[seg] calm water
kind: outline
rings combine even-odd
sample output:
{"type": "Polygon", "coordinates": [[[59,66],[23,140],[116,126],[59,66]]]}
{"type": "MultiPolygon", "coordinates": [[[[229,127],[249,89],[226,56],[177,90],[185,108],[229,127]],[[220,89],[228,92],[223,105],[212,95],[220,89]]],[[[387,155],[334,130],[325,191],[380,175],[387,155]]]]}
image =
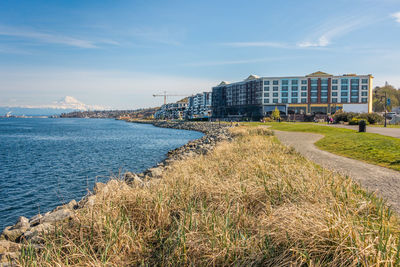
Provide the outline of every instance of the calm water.
{"type": "Polygon", "coordinates": [[[46,212],[73,199],[79,200],[96,181],[106,182],[112,174],[117,175],[121,171],[141,172],[163,160],[167,152],[184,144],[191,140],[199,138],[203,135],[197,132],[171,129],[158,128],[151,125],[127,123],[126,122],[106,119],[32,119],[0,118],[0,232],[5,226],[14,224],[19,216],[31,217],[39,212],[46,212]]]}

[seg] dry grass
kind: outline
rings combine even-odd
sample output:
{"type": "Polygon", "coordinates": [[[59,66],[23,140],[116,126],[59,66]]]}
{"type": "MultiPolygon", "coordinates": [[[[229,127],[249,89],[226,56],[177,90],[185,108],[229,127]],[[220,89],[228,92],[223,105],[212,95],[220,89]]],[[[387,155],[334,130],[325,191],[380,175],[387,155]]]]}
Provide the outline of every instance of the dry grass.
{"type": "Polygon", "coordinates": [[[46,247],[38,253],[28,246],[21,260],[22,265],[56,266],[72,265],[89,266],[164,265],[168,266],[185,265],[248,265],[281,266],[303,265],[314,266],[379,266],[399,264],[399,225],[396,218],[380,199],[364,191],[349,179],[336,175],[313,164],[277,142],[267,129],[250,130],[242,127],[234,129],[235,139],[232,143],[221,143],[211,154],[175,163],[163,176],[161,180],[147,188],[132,188],[120,181],[113,181],[110,186],[115,189],[98,196],[95,206],[80,211],[75,222],[62,226],[53,234],[46,237],[46,247]]]}

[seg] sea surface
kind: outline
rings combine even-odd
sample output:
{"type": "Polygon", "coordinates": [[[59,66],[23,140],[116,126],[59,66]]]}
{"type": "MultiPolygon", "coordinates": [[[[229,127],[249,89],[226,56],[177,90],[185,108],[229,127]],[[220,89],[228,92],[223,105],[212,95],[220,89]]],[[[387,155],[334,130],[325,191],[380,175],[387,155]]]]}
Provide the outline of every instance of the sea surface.
{"type": "Polygon", "coordinates": [[[0,118],[0,232],[6,226],[14,224],[19,216],[30,217],[39,213],[44,213],[53,209],[57,206],[68,202],[73,199],[80,200],[88,191],[92,189],[95,182],[104,182],[109,180],[111,176],[119,177],[124,171],[141,172],[165,159],[167,152],[203,135],[199,132],[171,129],[159,128],[146,124],[137,124],[107,119],[49,119],[0,118]]]}

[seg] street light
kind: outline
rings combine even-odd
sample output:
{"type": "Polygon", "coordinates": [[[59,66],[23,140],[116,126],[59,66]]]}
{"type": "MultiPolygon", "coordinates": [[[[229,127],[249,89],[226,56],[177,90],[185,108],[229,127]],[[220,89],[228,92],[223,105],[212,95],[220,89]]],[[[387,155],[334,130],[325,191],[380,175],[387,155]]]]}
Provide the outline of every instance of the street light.
{"type": "Polygon", "coordinates": [[[387,109],[387,94],[388,93],[384,92],[384,96],[378,96],[378,92],[379,91],[375,90],[375,97],[380,99],[381,102],[384,98],[384,115],[385,113],[384,117],[385,121],[384,123],[384,127],[387,127],[386,115],[387,109]]]}

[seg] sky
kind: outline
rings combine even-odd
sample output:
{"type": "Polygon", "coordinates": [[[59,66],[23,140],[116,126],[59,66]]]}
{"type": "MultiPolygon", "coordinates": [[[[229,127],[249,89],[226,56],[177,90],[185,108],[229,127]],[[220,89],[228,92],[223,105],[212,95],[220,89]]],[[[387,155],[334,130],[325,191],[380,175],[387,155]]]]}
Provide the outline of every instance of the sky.
{"type": "MultiPolygon", "coordinates": [[[[336,75],[347,73],[371,74],[375,77],[373,85],[382,85],[387,81],[396,87],[400,87],[400,0],[266,0],[262,1],[210,0],[195,1],[187,0],[102,0],[26,1],[0,0],[0,106],[35,106],[48,105],[67,96],[71,96],[86,104],[116,109],[132,109],[162,105],[163,97],[152,97],[166,90],[169,94],[186,95],[209,90],[221,81],[241,81],[251,74],[262,76],[302,76],[319,70],[336,75]]],[[[175,101],[182,97],[170,97],[169,101],[175,101]]]]}

